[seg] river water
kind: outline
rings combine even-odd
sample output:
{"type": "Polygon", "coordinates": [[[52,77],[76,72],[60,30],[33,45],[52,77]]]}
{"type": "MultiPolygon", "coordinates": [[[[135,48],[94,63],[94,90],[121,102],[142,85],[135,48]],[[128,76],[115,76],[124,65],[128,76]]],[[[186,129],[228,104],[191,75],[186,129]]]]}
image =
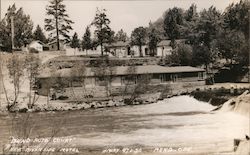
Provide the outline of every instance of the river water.
{"type": "Polygon", "coordinates": [[[19,138],[29,138],[31,139],[49,137],[66,138],[70,139],[70,142],[60,143],[60,145],[77,148],[80,152],[88,152],[88,154],[99,154],[105,150],[120,149],[124,148],[135,149],[140,148],[145,149],[147,153],[158,148],[182,148],[189,148],[184,152],[179,152],[180,154],[197,153],[201,153],[232,152],[233,148],[233,139],[238,138],[243,139],[249,130],[249,119],[241,115],[230,112],[209,112],[215,108],[207,103],[198,101],[192,97],[186,96],[181,96],[163,100],[153,104],[95,109],[80,111],[54,112],[44,112],[28,114],[4,114],[0,115],[0,153],[4,145],[8,146],[11,141],[10,137],[19,138]]]}

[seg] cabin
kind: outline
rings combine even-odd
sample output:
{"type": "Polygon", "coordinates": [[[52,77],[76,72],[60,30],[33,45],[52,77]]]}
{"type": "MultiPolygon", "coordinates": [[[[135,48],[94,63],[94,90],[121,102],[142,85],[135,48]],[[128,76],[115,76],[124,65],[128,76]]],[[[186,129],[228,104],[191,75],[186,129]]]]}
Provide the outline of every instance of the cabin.
{"type": "MultiPolygon", "coordinates": [[[[49,42],[47,45],[49,49],[49,51],[57,51],[58,50],[57,47],[57,41],[55,40],[56,41],[49,42]]],[[[62,51],[64,51],[66,48],[66,44],[62,41],[60,41],[59,44],[60,47],[58,48],[62,51]]]]}
{"type": "MultiPolygon", "coordinates": [[[[130,43],[129,41],[123,42],[124,41],[119,41],[114,43],[108,44],[105,45],[105,46],[113,56],[120,58],[127,58],[136,57],[140,57],[140,51],[139,46],[135,45],[130,45],[130,43]]],[[[148,46],[149,45],[142,45],[141,49],[142,49],[141,53],[143,57],[148,56],[150,56],[150,52],[148,46]]]]}
{"type": "Polygon", "coordinates": [[[131,57],[133,54],[130,48],[130,46],[128,41],[124,42],[123,41],[119,41],[114,43],[108,44],[106,45],[106,49],[107,47],[109,51],[113,56],[121,58],[122,57],[131,57]]]}
{"type": "Polygon", "coordinates": [[[170,42],[170,40],[163,40],[161,41],[157,44],[157,54],[156,55],[160,57],[164,57],[168,55],[171,55],[172,53],[171,54],[172,48],[170,45],[171,40],[170,42]]]}
{"type": "MultiPolygon", "coordinates": [[[[171,55],[172,53],[171,40],[164,40],[160,41],[157,45],[157,49],[156,49],[157,51],[156,54],[157,52],[156,56],[161,57],[163,57],[171,55]]],[[[180,40],[176,40],[176,44],[180,44],[182,42],[186,40],[182,39],[178,39],[180,40]]]]}
{"type": "Polygon", "coordinates": [[[43,52],[43,49],[44,43],[40,42],[42,41],[37,40],[36,41],[32,41],[28,46],[29,52],[36,52],[34,51],[39,52],[43,52]]]}
{"type": "Polygon", "coordinates": [[[205,81],[206,75],[204,69],[187,66],[167,67],[155,65],[149,65],[145,66],[120,66],[104,68],[100,67],[92,68],[86,68],[82,71],[75,71],[70,68],[66,68],[55,71],[42,71],[40,75],[37,78],[38,94],[43,95],[47,95],[50,88],[69,88],[83,87],[87,89],[95,90],[101,89],[107,85],[111,87],[123,87],[127,85],[133,85],[137,84],[139,79],[147,77],[150,85],[159,85],[172,84],[191,85],[191,86],[198,85],[205,85],[205,81]],[[107,82],[107,76],[109,80],[107,82]]]}

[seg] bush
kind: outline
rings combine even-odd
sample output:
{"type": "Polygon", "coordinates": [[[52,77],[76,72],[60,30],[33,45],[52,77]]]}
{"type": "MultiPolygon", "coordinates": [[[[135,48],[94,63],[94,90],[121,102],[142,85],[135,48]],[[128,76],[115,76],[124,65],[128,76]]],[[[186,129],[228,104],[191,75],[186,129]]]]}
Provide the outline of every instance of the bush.
{"type": "Polygon", "coordinates": [[[34,48],[29,48],[29,53],[39,53],[39,51],[34,48]]]}

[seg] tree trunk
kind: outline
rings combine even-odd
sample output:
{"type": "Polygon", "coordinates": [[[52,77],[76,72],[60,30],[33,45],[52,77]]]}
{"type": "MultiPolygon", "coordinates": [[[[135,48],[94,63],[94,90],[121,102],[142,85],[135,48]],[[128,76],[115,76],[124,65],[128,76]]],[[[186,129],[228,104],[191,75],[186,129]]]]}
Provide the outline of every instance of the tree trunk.
{"type": "Polygon", "coordinates": [[[59,34],[58,21],[58,9],[57,11],[58,7],[58,3],[56,0],[56,13],[55,17],[56,21],[56,33],[57,47],[58,52],[60,49],[60,43],[59,40],[60,42],[59,38],[59,34]]]}
{"type": "Polygon", "coordinates": [[[101,56],[103,56],[103,44],[101,42],[101,56]]]}
{"type": "Polygon", "coordinates": [[[143,57],[142,50],[142,46],[140,45],[139,47],[140,57],[143,57]]]}

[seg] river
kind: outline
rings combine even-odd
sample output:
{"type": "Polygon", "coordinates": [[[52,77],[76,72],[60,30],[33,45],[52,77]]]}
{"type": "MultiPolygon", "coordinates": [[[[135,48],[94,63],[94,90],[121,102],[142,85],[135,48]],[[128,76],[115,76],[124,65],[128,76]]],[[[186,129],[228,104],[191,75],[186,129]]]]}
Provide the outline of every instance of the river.
{"type": "MultiPolygon", "coordinates": [[[[147,153],[153,152],[160,148],[174,149],[179,149],[189,148],[183,152],[176,152],[181,154],[200,153],[232,152],[233,148],[233,140],[236,138],[243,138],[249,132],[249,119],[241,115],[230,112],[209,112],[215,108],[207,103],[198,101],[192,97],[186,96],[178,96],[152,104],[144,105],[118,107],[94,109],[79,111],[49,112],[9,114],[0,114],[0,153],[3,149],[3,145],[10,144],[11,137],[18,138],[27,137],[31,139],[48,137],[63,138],[67,138],[71,141],[60,143],[60,146],[65,146],[78,149],[80,154],[99,154],[104,151],[114,151],[114,149],[122,149],[127,148],[132,150],[141,149],[147,153]]],[[[58,146],[59,144],[51,144],[51,146],[58,146]]]]}

